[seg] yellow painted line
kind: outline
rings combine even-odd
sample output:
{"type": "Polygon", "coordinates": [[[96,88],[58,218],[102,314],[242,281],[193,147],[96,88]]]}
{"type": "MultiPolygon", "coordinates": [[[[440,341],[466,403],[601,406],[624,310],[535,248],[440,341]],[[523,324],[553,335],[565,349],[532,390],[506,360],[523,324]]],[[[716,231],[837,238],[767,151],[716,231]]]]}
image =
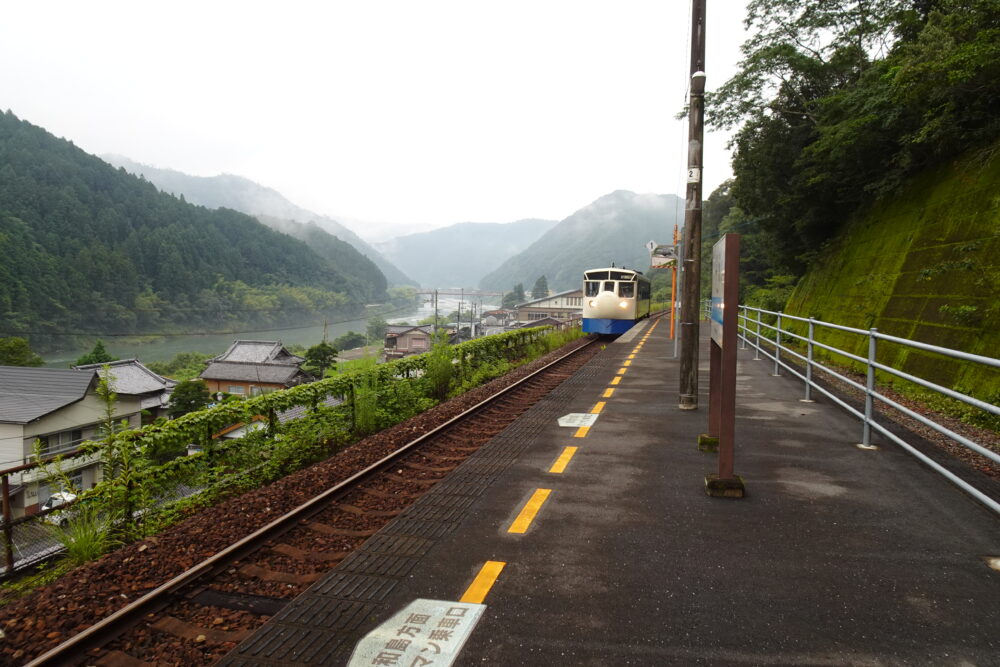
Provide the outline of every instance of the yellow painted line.
{"type": "Polygon", "coordinates": [[[620,375],[618,375],[613,378],[612,379],[610,383],[612,385],[618,385],[623,377],[620,375]]]}
{"type": "Polygon", "coordinates": [[[459,601],[465,603],[473,603],[478,604],[482,603],[491,589],[499,575],[505,566],[507,562],[493,561],[487,561],[482,567],[476,577],[467,589],[459,601]]]}
{"type": "Polygon", "coordinates": [[[525,533],[551,492],[551,489],[536,489],[508,530],[508,533],[514,533],[521,534],[525,533]]]}
{"type": "Polygon", "coordinates": [[[551,467],[548,472],[558,474],[563,473],[572,458],[576,452],[578,448],[571,446],[567,446],[551,467]]]}
{"type": "Polygon", "coordinates": [[[618,375],[622,375],[626,373],[627,369],[628,368],[622,367],[618,369],[617,373],[618,375]]]}
{"type": "Polygon", "coordinates": [[[602,401],[603,402],[597,402],[591,410],[591,414],[600,414],[605,407],[606,403],[602,401]]]}
{"type": "Polygon", "coordinates": [[[627,367],[631,365],[632,361],[630,360],[626,360],[623,362],[623,366],[627,367]]]}
{"type": "Polygon", "coordinates": [[[587,437],[590,427],[588,426],[580,426],[577,430],[573,436],[577,438],[582,438],[587,437]]]}
{"type": "Polygon", "coordinates": [[[603,398],[608,398],[612,397],[613,393],[614,393],[615,389],[610,387],[605,389],[604,393],[602,395],[603,398]]]}
{"type": "Polygon", "coordinates": [[[630,359],[634,359],[636,355],[635,354],[632,354],[628,355],[627,359],[632,360],[630,359]]]}

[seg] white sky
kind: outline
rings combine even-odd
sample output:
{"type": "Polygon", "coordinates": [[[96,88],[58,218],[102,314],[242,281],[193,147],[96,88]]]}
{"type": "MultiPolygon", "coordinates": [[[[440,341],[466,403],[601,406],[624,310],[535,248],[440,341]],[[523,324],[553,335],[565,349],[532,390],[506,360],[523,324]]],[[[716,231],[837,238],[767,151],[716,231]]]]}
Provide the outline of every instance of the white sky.
{"type": "MultiPolygon", "coordinates": [[[[117,153],[148,164],[204,176],[233,172],[278,190],[298,204],[329,215],[436,227],[465,220],[503,222],[529,217],[560,219],[615,189],[683,195],[688,125],[673,118],[683,105],[689,72],[689,0],[442,1],[266,2],[112,2],[68,2],[6,2],[0,22],[0,106],[94,154],[117,153]]],[[[733,73],[743,39],[744,0],[708,0],[708,87],[717,87],[733,73]]],[[[712,132],[706,140],[705,196],[730,174],[725,136],[712,132]]]]}

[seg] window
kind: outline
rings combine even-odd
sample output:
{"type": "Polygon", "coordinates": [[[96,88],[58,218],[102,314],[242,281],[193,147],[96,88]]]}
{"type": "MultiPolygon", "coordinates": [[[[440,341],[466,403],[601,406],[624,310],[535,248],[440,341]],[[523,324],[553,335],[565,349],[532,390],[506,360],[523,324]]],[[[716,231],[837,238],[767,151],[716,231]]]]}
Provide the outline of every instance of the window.
{"type": "Polygon", "coordinates": [[[584,274],[587,280],[603,280],[608,278],[608,271],[595,271],[584,274]]]}
{"type": "Polygon", "coordinates": [[[600,283],[596,281],[587,281],[585,284],[585,293],[587,297],[592,297],[597,296],[600,287],[600,283]]]}
{"type": "Polygon", "coordinates": [[[82,430],[78,429],[40,437],[42,455],[55,455],[76,449],[83,440],[82,430]]]}
{"type": "Polygon", "coordinates": [[[250,396],[257,396],[263,394],[263,388],[256,385],[250,386],[250,396]]]}
{"type": "Polygon", "coordinates": [[[610,278],[614,280],[618,280],[631,281],[635,280],[635,275],[631,272],[621,272],[611,271],[610,274],[610,278]]]}
{"type": "Polygon", "coordinates": [[[228,393],[235,394],[243,395],[245,392],[245,387],[241,385],[228,385],[228,393]]]}
{"type": "Polygon", "coordinates": [[[633,298],[635,294],[635,287],[634,283],[626,282],[619,282],[619,289],[618,296],[624,298],[633,298]]]}
{"type": "Polygon", "coordinates": [[[428,340],[422,337],[416,338],[411,338],[411,349],[427,349],[428,345],[428,340]]]}
{"type": "Polygon", "coordinates": [[[611,281],[604,282],[604,286],[603,290],[605,291],[609,291],[613,293],[615,292],[615,282],[611,281]]]}

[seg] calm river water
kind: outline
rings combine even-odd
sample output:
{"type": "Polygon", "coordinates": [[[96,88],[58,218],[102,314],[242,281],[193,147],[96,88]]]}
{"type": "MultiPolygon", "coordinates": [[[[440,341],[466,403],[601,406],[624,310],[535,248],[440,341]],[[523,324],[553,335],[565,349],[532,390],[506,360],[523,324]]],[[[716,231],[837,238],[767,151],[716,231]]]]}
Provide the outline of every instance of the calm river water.
{"type": "MultiPolygon", "coordinates": [[[[181,352],[198,352],[216,355],[221,354],[237,339],[252,340],[279,340],[288,345],[297,344],[311,346],[322,341],[323,325],[299,326],[291,324],[287,329],[204,335],[176,335],[168,336],[146,343],[124,343],[112,337],[102,340],[109,353],[121,359],[137,358],[142,362],[159,361],[168,361],[181,352]]],[[[390,323],[404,322],[411,323],[433,315],[433,307],[426,303],[420,306],[382,316],[390,323]]],[[[365,333],[368,319],[360,318],[355,320],[328,323],[328,338],[332,340],[350,331],[365,333]]],[[[66,368],[91,348],[67,351],[44,355],[45,366],[66,368]]],[[[439,300],[439,312],[446,314],[458,309],[458,299],[441,296],[439,300]]]]}

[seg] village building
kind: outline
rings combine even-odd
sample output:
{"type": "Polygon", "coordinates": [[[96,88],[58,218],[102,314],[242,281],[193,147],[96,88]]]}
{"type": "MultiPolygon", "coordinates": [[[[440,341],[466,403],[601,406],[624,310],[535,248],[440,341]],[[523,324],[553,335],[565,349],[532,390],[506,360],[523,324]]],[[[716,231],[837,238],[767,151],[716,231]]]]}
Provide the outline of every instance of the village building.
{"type": "Polygon", "coordinates": [[[103,367],[108,366],[112,389],[119,396],[129,396],[138,398],[143,425],[153,422],[156,418],[167,415],[167,410],[173,388],[178,382],[156,374],[136,359],[114,361],[103,364],[93,364],[73,366],[75,370],[96,371],[103,377],[103,367]]]}
{"type": "Polygon", "coordinates": [[[583,298],[582,289],[574,289],[535,299],[516,305],[516,320],[522,323],[527,322],[531,323],[548,318],[562,321],[582,318],[583,298]]]}
{"type": "MultiPolygon", "coordinates": [[[[85,440],[100,439],[100,427],[105,414],[105,403],[97,393],[98,373],[93,369],[82,370],[0,366],[0,469],[10,469],[35,461],[36,441],[41,459],[72,454],[85,440]]],[[[44,471],[36,469],[8,474],[12,513],[17,517],[36,512],[41,504],[62,487],[44,471]]],[[[97,455],[65,458],[60,468],[79,491],[91,488],[100,481],[101,469],[97,455]]],[[[118,395],[114,408],[115,422],[126,421],[130,429],[141,426],[141,396],[124,393],[118,395]]]]}
{"type": "Polygon", "coordinates": [[[204,381],[212,394],[220,392],[244,396],[255,396],[275,390],[284,389],[316,380],[313,376],[300,368],[305,359],[291,353],[278,341],[236,340],[224,354],[208,360],[206,369],[198,376],[204,381]]]}
{"type": "Polygon", "coordinates": [[[420,354],[428,351],[432,345],[433,325],[387,325],[386,330],[384,348],[384,352],[386,360],[396,359],[411,355],[420,354]]]}

